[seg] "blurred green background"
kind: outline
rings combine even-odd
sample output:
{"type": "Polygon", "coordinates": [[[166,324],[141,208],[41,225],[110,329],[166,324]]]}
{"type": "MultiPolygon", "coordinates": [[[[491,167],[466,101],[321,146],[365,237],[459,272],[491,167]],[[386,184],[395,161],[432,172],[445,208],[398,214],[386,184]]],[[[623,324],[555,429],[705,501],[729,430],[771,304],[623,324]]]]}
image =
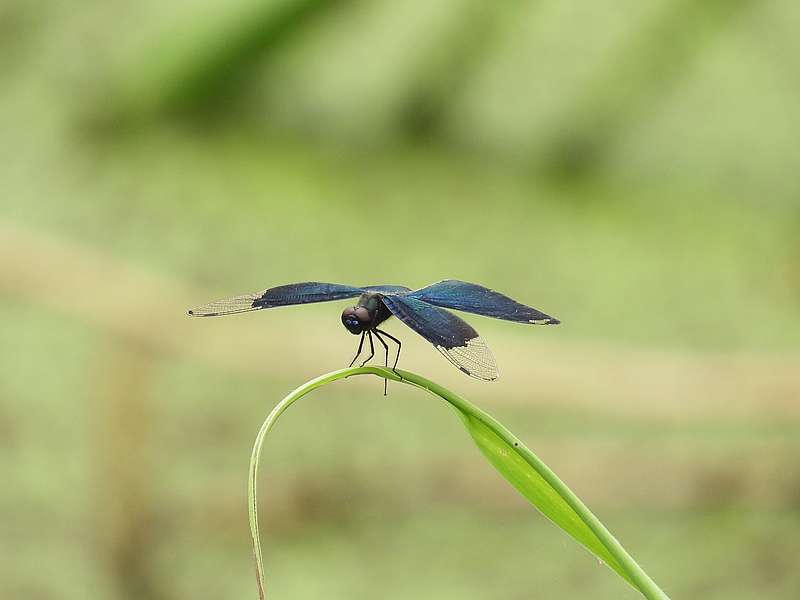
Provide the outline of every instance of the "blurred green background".
{"type": "MultiPolygon", "coordinates": [[[[494,350],[503,377],[491,384],[468,379],[396,320],[386,327],[405,342],[401,366],[431,377],[485,408],[519,435],[581,496],[672,598],[800,598],[800,116],[800,7],[789,0],[561,2],[358,2],[211,0],[70,3],[5,0],[0,12],[0,598],[154,600],[256,597],[246,518],[247,459],[259,423],[280,397],[306,379],[348,364],[356,343],[338,321],[343,302],[193,322],[184,310],[215,298],[303,280],[418,286],[454,277],[491,286],[562,319],[558,328],[528,328],[470,316],[494,350]]],[[[320,390],[288,412],[265,447],[262,518],[270,598],[421,599],[636,598],[623,582],[535,512],[487,465],[447,407],[411,389],[361,377],[320,390]]]]}

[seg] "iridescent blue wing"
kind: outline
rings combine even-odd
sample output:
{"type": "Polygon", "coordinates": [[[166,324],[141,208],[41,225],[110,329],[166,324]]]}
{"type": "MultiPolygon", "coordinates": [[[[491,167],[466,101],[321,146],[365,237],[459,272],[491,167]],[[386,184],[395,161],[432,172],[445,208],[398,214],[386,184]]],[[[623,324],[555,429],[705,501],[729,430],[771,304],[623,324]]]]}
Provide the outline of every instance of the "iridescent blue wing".
{"type": "Polygon", "coordinates": [[[303,282],[275,287],[259,292],[237,296],[212,302],[189,311],[189,315],[206,317],[233,314],[266,308],[340,300],[360,296],[365,288],[328,283],[312,282],[303,282]]]}
{"type": "Polygon", "coordinates": [[[382,297],[383,302],[396,317],[431,343],[453,364],[463,372],[473,377],[484,380],[496,380],[499,375],[493,355],[484,341],[470,325],[452,313],[407,295],[387,295],[382,297]]]}
{"type": "Polygon", "coordinates": [[[411,292],[408,296],[437,306],[520,323],[539,324],[560,324],[559,320],[529,306],[519,303],[512,299],[491,289],[478,285],[456,280],[445,280],[411,292]]]}

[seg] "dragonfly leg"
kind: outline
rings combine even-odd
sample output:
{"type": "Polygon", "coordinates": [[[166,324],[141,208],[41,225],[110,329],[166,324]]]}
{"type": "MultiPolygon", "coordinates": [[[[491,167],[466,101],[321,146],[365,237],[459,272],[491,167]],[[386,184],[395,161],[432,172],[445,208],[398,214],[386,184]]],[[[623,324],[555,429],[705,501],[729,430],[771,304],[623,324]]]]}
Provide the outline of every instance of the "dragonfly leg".
{"type": "Polygon", "coordinates": [[[376,332],[380,332],[382,334],[395,342],[398,346],[397,352],[394,363],[392,369],[395,374],[399,376],[396,370],[396,368],[401,350],[402,345],[399,339],[396,338],[390,334],[382,330],[377,330],[376,328],[376,332]]]}
{"type": "Polygon", "coordinates": [[[360,355],[362,351],[364,340],[364,339],[366,332],[362,332],[357,352],[355,356],[352,360],[348,367],[352,367],[352,366],[360,355]]]}
{"type": "Polygon", "coordinates": [[[388,355],[389,349],[387,344],[380,335],[380,333],[376,330],[374,330],[375,337],[376,337],[384,348],[385,350],[385,365],[388,369],[388,355]]]}
{"type": "Polygon", "coordinates": [[[369,356],[366,360],[361,363],[360,367],[362,367],[373,358],[375,353],[374,350],[374,345],[371,333],[369,330],[366,332],[369,339],[370,345],[370,352],[371,352],[369,356]]]}
{"type": "MultiPolygon", "coordinates": [[[[385,367],[389,368],[388,367],[388,362],[389,350],[388,345],[383,339],[377,329],[374,332],[376,337],[383,346],[385,350],[385,367]]],[[[388,379],[384,378],[384,396],[387,396],[388,379]]]]}

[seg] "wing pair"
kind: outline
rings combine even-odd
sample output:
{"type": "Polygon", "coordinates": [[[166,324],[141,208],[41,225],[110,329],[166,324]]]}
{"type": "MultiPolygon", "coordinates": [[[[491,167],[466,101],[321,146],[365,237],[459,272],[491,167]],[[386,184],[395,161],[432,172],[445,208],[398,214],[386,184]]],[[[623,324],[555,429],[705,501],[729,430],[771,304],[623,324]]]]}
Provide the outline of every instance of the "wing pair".
{"type": "Polygon", "coordinates": [[[268,289],[261,292],[220,300],[189,311],[191,316],[217,316],[283,306],[340,300],[357,297],[366,292],[379,293],[386,306],[396,317],[431,343],[454,365],[468,375],[485,380],[495,380],[499,375],[491,351],[476,331],[468,323],[442,308],[448,308],[515,322],[534,324],[559,324],[558,320],[535,309],[519,303],[506,296],[482,286],[455,280],[445,280],[414,291],[402,286],[374,286],[358,287],[316,282],[291,284],[268,289]]]}

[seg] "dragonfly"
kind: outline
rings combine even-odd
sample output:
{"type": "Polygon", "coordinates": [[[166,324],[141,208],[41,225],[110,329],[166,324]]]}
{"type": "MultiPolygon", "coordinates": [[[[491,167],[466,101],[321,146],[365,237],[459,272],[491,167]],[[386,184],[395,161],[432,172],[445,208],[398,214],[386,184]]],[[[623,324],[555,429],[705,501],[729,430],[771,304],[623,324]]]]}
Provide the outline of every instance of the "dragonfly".
{"type": "Polygon", "coordinates": [[[379,327],[390,317],[395,317],[429,342],[456,367],[467,375],[481,380],[492,381],[500,376],[494,357],[484,340],[473,327],[447,309],[470,313],[518,323],[538,325],[558,325],[559,320],[534,308],[520,303],[498,292],[483,286],[458,280],[445,280],[414,290],[404,286],[386,285],[358,287],[331,283],[307,282],[278,286],[254,293],[218,300],[190,310],[188,314],[194,317],[214,317],[279,307],[359,298],[357,303],[344,309],[341,315],[342,324],[352,334],[360,336],[357,352],[349,366],[353,365],[362,354],[365,339],[369,341],[370,353],[360,366],[367,364],[375,355],[374,337],[385,349],[385,367],[389,362],[389,340],[398,345],[392,369],[395,373],[402,346],[400,340],[379,327]]]}

